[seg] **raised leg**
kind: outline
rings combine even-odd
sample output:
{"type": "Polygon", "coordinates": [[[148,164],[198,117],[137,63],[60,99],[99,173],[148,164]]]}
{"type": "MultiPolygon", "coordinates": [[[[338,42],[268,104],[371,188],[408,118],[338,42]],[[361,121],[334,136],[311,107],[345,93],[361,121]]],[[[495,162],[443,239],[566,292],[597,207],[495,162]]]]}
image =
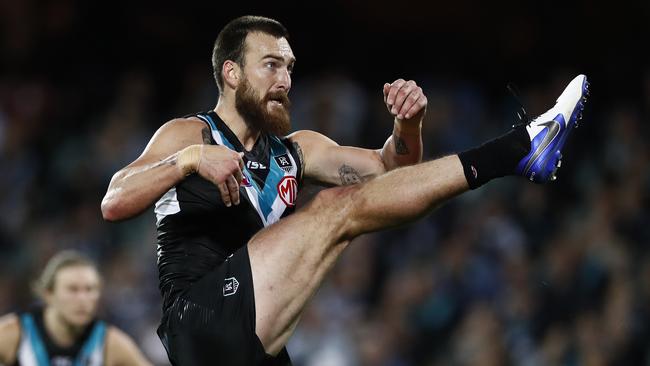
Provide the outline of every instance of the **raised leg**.
{"type": "Polygon", "coordinates": [[[416,220],[429,212],[441,203],[467,190],[468,186],[458,157],[454,155],[428,162],[395,170],[360,185],[333,188],[322,191],[308,205],[298,212],[261,231],[251,239],[248,246],[254,285],[256,317],[256,332],[268,354],[277,354],[288,340],[304,307],[349,241],[360,234],[387,228],[416,220]]]}
{"type": "Polygon", "coordinates": [[[423,216],[445,201],[471,188],[476,188],[494,178],[512,174],[521,175],[534,182],[541,183],[555,179],[556,170],[560,165],[561,151],[570,132],[580,119],[589,93],[589,83],[584,75],[578,75],[569,83],[552,108],[543,114],[506,134],[475,149],[456,155],[392,171],[364,184],[328,189],[318,194],[310,204],[299,212],[263,230],[251,239],[248,245],[255,293],[256,331],[268,354],[277,354],[288,340],[305,305],[321,283],[324,277],[351,239],[361,234],[411,222],[423,216]]]}

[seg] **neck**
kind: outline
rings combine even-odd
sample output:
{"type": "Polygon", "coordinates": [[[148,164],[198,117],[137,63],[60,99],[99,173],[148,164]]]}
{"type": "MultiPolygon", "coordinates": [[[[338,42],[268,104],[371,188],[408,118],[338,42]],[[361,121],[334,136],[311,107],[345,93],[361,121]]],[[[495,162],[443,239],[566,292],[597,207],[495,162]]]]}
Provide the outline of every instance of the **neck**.
{"type": "Polygon", "coordinates": [[[44,323],[45,329],[52,340],[59,346],[64,347],[68,347],[72,346],[83,331],[83,328],[76,327],[69,324],[51,307],[46,307],[44,311],[44,323]]]}
{"type": "Polygon", "coordinates": [[[237,111],[233,102],[228,102],[223,94],[219,99],[219,100],[215,109],[214,110],[216,113],[236,136],[247,151],[251,150],[260,135],[260,131],[251,128],[237,111]]]}

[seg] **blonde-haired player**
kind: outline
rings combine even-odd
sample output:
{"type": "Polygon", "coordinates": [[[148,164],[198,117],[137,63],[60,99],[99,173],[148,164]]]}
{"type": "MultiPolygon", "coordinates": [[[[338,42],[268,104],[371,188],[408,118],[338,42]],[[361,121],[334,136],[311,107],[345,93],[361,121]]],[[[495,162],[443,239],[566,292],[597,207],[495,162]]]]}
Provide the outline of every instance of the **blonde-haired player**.
{"type": "Polygon", "coordinates": [[[22,313],[11,313],[0,318],[0,365],[41,366],[65,366],[82,365],[87,366],[150,365],[131,338],[122,331],[96,318],[97,306],[101,291],[101,278],[95,265],[83,255],[74,251],[63,251],[52,257],[34,286],[37,293],[43,300],[44,306],[22,313]]]}

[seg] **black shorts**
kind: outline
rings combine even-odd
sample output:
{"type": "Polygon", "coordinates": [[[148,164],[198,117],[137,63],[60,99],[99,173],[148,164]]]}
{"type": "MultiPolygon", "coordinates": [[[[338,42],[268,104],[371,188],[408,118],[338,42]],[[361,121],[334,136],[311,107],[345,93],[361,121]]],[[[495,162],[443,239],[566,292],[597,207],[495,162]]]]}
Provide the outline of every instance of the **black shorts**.
{"type": "Polygon", "coordinates": [[[268,356],[255,332],[255,309],[253,285],[247,246],[243,246],[224,262],[195,283],[175,300],[173,304],[164,314],[158,330],[158,334],[164,345],[171,363],[176,366],[220,365],[292,365],[285,348],[275,357],[268,356]]]}

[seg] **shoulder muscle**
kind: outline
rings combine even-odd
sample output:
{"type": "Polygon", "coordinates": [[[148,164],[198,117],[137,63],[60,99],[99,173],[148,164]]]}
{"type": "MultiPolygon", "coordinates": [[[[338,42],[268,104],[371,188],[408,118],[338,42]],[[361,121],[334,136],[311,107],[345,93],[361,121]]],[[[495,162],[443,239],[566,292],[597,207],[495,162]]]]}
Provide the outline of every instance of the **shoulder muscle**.
{"type": "Polygon", "coordinates": [[[154,134],[141,155],[138,160],[160,159],[191,145],[204,143],[205,136],[210,134],[209,127],[199,119],[194,117],[182,118],[170,120],[160,127],[154,134]]]}
{"type": "Polygon", "coordinates": [[[14,363],[20,339],[20,321],[18,316],[14,313],[0,317],[0,363],[9,365],[14,363]]]}
{"type": "Polygon", "coordinates": [[[131,337],[130,337],[124,332],[113,326],[108,326],[106,337],[106,366],[150,366],[151,364],[144,356],[131,337]]]}
{"type": "Polygon", "coordinates": [[[328,148],[339,146],[335,141],[317,132],[308,130],[301,130],[293,133],[288,136],[289,139],[294,146],[301,158],[305,171],[308,171],[310,164],[328,148]]]}

